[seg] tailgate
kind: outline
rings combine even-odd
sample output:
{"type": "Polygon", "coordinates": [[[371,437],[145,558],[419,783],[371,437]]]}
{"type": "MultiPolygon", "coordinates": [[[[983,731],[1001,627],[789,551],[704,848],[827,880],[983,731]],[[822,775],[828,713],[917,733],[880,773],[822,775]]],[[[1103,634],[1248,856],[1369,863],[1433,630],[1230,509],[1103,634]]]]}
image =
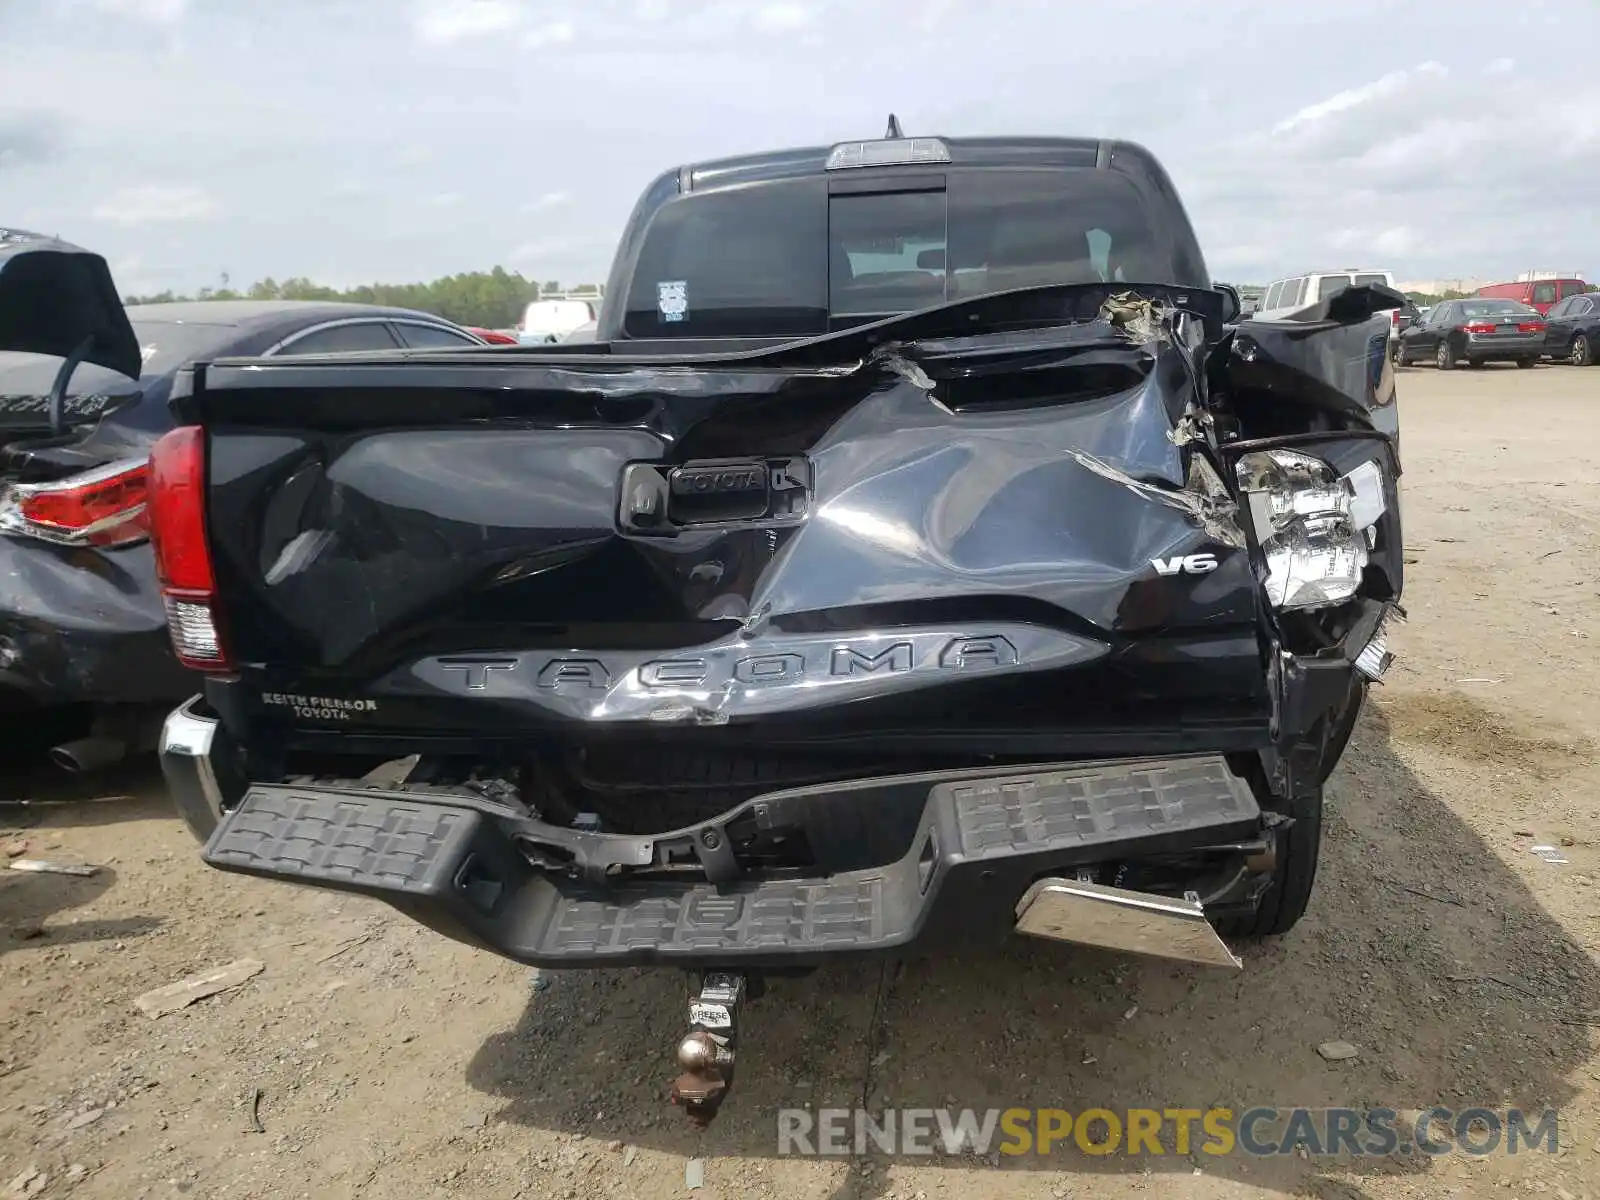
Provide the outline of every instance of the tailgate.
{"type": "MultiPolygon", "coordinates": [[[[851,700],[990,666],[1051,670],[1094,658],[1115,666],[1137,641],[1161,669],[1159,691],[1258,689],[1258,588],[1231,501],[1196,430],[1206,353],[1196,341],[1100,319],[1098,296],[1083,320],[992,335],[889,342],[860,333],[853,361],[832,338],[765,351],[655,362],[617,357],[471,354],[209,364],[178,400],[182,418],[207,430],[209,524],[217,594],[233,655],[287,717],[338,718],[349,694],[524,701],[557,719],[681,719],[655,703],[664,692],[736,693],[750,712],[851,700]]],[[[1259,331],[1248,353],[1224,350],[1211,366],[1249,376],[1283,402],[1320,405],[1364,421],[1393,400],[1380,317],[1259,331]]]]}
{"type": "Polygon", "coordinates": [[[927,348],[921,366],[900,359],[840,368],[600,369],[453,367],[446,380],[418,365],[345,367],[356,386],[299,390],[268,367],[209,424],[210,510],[218,583],[237,658],[276,665],[374,670],[405,654],[575,646],[659,648],[706,643],[750,624],[806,614],[815,623],[854,610],[924,609],[923,617],[981,598],[997,608],[1037,604],[1047,621],[1103,630],[1250,623],[1254,612],[1244,556],[1226,559],[1203,594],[1176,596],[1130,586],[1158,578],[1151,564],[1219,547],[1194,516],[1203,501],[1188,488],[1189,454],[1171,438],[1187,373],[1170,345],[1155,355],[1090,328],[981,357],[927,348]]]}

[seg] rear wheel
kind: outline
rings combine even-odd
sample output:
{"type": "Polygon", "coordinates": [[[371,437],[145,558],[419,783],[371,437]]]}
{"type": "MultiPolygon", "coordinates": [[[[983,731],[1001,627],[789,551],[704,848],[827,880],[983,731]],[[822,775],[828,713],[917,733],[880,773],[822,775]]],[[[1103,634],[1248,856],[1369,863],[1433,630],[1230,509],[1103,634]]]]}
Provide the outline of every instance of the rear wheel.
{"type": "Polygon", "coordinates": [[[1288,932],[1305,913],[1313,888],[1319,859],[1324,789],[1320,783],[1295,798],[1288,813],[1294,820],[1286,831],[1278,835],[1277,860],[1272,870],[1272,881],[1254,913],[1224,918],[1216,922],[1217,931],[1225,937],[1254,938],[1279,935],[1288,932]]]}
{"type": "MultiPolygon", "coordinates": [[[[1313,890],[1320,850],[1324,785],[1344,754],[1360,716],[1368,690],[1367,680],[1352,672],[1346,699],[1326,720],[1322,754],[1314,788],[1300,788],[1301,794],[1290,803],[1284,814],[1294,819],[1287,832],[1279,834],[1271,882],[1254,913],[1224,918],[1216,922],[1217,930],[1225,936],[1240,938],[1274,936],[1288,932],[1304,914],[1313,890]]],[[[1259,770],[1252,773],[1252,785],[1264,807],[1269,801],[1265,774],[1259,770]]]]}
{"type": "Polygon", "coordinates": [[[1448,370],[1453,368],[1455,364],[1454,357],[1446,341],[1441,341],[1436,351],[1435,358],[1435,365],[1440,370],[1448,370]]]}
{"type": "Polygon", "coordinates": [[[1592,349],[1588,338],[1582,334],[1576,334],[1572,342],[1568,356],[1569,364],[1576,366],[1589,366],[1592,362],[1592,349]]]}

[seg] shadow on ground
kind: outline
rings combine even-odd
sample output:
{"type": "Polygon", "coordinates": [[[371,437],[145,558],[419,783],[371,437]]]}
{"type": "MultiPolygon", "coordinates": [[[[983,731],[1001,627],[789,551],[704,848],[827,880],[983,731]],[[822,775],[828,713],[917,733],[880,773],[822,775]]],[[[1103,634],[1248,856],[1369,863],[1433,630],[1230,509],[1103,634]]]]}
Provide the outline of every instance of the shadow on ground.
{"type": "Polygon", "coordinates": [[[62,832],[73,828],[172,815],[154,754],[131,757],[104,770],[72,775],[49,761],[48,748],[83,732],[72,713],[8,715],[3,749],[0,753],[0,936],[0,956],[26,945],[59,947],[81,942],[122,940],[150,933],[163,923],[154,917],[59,922],[58,915],[94,902],[116,885],[117,873],[104,865],[89,877],[9,870],[8,863],[18,857],[48,860],[73,860],[73,855],[54,846],[62,832]]]}
{"type": "MultiPolygon", "coordinates": [[[[1322,874],[1309,916],[1288,937],[1245,949],[1245,972],[1219,974],[1017,940],[983,957],[842,965],[800,980],[778,981],[744,1019],[738,1084],[712,1130],[698,1134],[661,1098],[672,1071],[667,1050],[683,1027],[684,976],[667,970],[566,973],[532,998],[516,1029],[489,1038],[468,1068],[469,1083],[506,1101],[501,1120],[628,1142],[683,1154],[775,1157],[777,1110],[791,1107],[1152,1108],[1277,1105],[1463,1109],[1473,1105],[1559,1108],[1575,1094],[1566,1076],[1591,1056],[1589,1018],[1600,1005],[1600,975],[1591,959],[1468,826],[1400,761],[1391,744],[1391,720],[1405,720],[1403,694],[1369,709],[1330,791],[1322,874]],[[1315,1048],[1334,1038],[1362,1048],[1356,1060],[1329,1064],[1315,1048]]],[[[1004,1169],[1056,1174],[1203,1172],[1288,1193],[1363,1194],[1345,1183],[1347,1176],[1426,1174],[1430,1160],[1413,1154],[1350,1161],[1165,1155],[1092,1157],[1060,1147],[1054,1156],[1007,1158],[1004,1169]]],[[[872,1197],[885,1190],[882,1171],[852,1171],[837,1196],[872,1197]]],[[[959,1158],[904,1158],[906,1164],[972,1166],[959,1158]]]]}
{"type": "Polygon", "coordinates": [[[56,830],[79,826],[171,816],[176,813],[166,795],[156,756],[152,753],[133,755],[104,769],[74,775],[45,760],[42,751],[39,756],[0,764],[0,839],[30,838],[29,829],[56,830]]]}
{"type": "Polygon", "coordinates": [[[60,915],[92,903],[117,885],[117,872],[102,866],[90,877],[11,871],[0,872],[0,957],[25,946],[54,948],[94,941],[118,941],[143,936],[162,926],[162,919],[154,917],[60,921],[60,915]]]}

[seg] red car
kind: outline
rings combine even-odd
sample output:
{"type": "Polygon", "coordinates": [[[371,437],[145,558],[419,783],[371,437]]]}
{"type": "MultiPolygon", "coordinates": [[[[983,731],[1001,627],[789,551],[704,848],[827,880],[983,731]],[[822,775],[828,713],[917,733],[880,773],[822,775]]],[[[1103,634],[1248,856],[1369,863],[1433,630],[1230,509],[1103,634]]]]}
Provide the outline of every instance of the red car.
{"type": "Polygon", "coordinates": [[[1574,277],[1518,281],[1487,285],[1478,289],[1476,293],[1477,297],[1510,299],[1532,306],[1542,314],[1546,314],[1553,305],[1568,296],[1585,293],[1589,286],[1584,280],[1574,277]]]}

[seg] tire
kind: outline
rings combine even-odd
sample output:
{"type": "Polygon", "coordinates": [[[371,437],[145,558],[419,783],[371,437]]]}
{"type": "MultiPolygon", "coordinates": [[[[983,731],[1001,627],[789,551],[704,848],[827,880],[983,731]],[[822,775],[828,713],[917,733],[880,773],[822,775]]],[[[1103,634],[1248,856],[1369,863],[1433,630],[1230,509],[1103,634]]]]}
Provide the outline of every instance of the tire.
{"type": "Polygon", "coordinates": [[[1325,783],[1342,759],[1360,716],[1368,691],[1368,684],[1365,677],[1353,672],[1343,709],[1330,718],[1329,732],[1325,741],[1321,767],[1319,773],[1319,783],[1325,783]]]}
{"type": "Polygon", "coordinates": [[[1440,370],[1449,370],[1455,368],[1455,359],[1446,341],[1440,341],[1435,354],[1435,366],[1440,370]]]}
{"type": "MultiPolygon", "coordinates": [[[[1272,871],[1272,881],[1254,913],[1226,917],[1214,922],[1219,933],[1226,937],[1249,939],[1280,935],[1289,931],[1305,914],[1314,886],[1320,854],[1324,785],[1343,756],[1361,714],[1368,691],[1367,680],[1353,673],[1344,704],[1329,716],[1317,784],[1292,801],[1287,814],[1294,819],[1287,832],[1279,837],[1277,862],[1272,871]]],[[[1259,800],[1264,798],[1266,788],[1265,775],[1256,770],[1251,780],[1259,800]]]]}
{"type": "Polygon", "coordinates": [[[1530,369],[1538,366],[1538,360],[1535,358],[1522,358],[1517,360],[1517,366],[1521,369],[1530,369]]]}
{"type": "Polygon", "coordinates": [[[1574,366],[1587,366],[1593,363],[1593,352],[1591,344],[1587,336],[1583,334],[1575,334],[1567,358],[1568,363],[1574,366]]]}
{"type": "Polygon", "coordinates": [[[1272,881],[1254,913],[1224,918],[1216,922],[1217,931],[1226,938],[1249,939],[1281,935],[1292,929],[1305,913],[1313,890],[1320,851],[1323,803],[1323,788],[1320,784],[1294,800],[1289,813],[1294,819],[1288,830],[1279,837],[1278,860],[1272,872],[1272,881]]]}

